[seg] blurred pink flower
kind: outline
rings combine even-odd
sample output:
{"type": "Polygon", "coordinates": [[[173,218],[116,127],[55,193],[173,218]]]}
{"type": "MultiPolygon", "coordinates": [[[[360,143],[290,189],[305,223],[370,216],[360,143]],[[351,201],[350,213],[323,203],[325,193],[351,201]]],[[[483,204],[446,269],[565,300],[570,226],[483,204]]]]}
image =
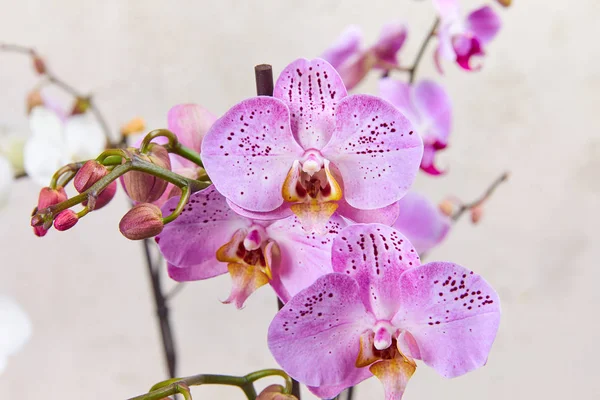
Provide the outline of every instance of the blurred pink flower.
{"type": "Polygon", "coordinates": [[[470,13],[465,19],[461,16],[459,7],[458,0],[432,0],[441,20],[438,29],[439,44],[435,54],[436,65],[439,71],[442,72],[440,57],[457,62],[460,67],[466,70],[480,70],[481,65],[473,66],[470,59],[474,56],[481,56],[485,55],[484,48],[496,35],[500,29],[501,22],[498,16],[490,6],[485,6],[470,13]]]}
{"type": "Polygon", "coordinates": [[[423,171],[432,175],[439,175],[443,173],[435,164],[435,156],[438,150],[446,149],[451,128],[452,111],[450,99],[442,86],[432,81],[425,80],[411,86],[406,83],[390,78],[384,78],[379,80],[379,92],[380,96],[394,105],[409,119],[423,140],[424,150],[420,166],[423,171]]]}
{"type": "Polygon", "coordinates": [[[332,265],[334,272],[318,279],[315,283],[292,298],[277,314],[269,327],[268,338],[269,347],[276,360],[290,376],[305,384],[320,398],[333,398],[345,388],[352,386],[373,375],[377,376],[383,383],[387,400],[399,400],[416,366],[414,359],[419,359],[447,378],[460,376],[484,365],[496,335],[500,320],[500,308],[498,296],[492,287],[479,276],[461,266],[446,262],[436,262],[420,265],[418,255],[408,240],[392,228],[377,224],[356,224],[343,229],[335,239],[332,248],[332,265]]]}
{"type": "Polygon", "coordinates": [[[347,90],[354,88],[368,73],[372,69],[387,71],[399,67],[397,54],[403,45],[407,35],[407,30],[404,23],[392,22],[384,26],[377,42],[369,48],[361,48],[362,32],[357,26],[349,26],[332,45],[320,57],[329,62],[338,72],[342,78],[347,90]]]}

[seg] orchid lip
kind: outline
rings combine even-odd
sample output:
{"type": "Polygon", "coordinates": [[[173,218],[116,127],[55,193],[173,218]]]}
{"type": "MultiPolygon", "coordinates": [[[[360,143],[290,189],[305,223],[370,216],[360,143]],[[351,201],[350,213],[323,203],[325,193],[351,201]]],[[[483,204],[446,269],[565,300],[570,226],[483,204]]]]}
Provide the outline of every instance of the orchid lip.
{"type": "Polygon", "coordinates": [[[266,238],[266,232],[262,226],[253,225],[247,234],[243,241],[244,248],[248,251],[251,251],[259,249],[266,238]]]}

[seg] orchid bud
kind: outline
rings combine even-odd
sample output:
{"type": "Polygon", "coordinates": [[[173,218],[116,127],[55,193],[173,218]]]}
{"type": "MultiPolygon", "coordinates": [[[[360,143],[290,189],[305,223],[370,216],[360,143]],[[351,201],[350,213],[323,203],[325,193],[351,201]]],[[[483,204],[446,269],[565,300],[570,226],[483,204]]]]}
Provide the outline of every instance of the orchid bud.
{"type": "Polygon", "coordinates": [[[113,181],[103,190],[99,194],[93,202],[88,199],[88,200],[82,202],[83,205],[88,207],[92,211],[100,209],[109,203],[114,197],[116,193],[117,189],[117,182],[113,181]]]}
{"type": "Polygon", "coordinates": [[[120,131],[122,136],[127,136],[143,131],[145,128],[145,122],[142,118],[138,117],[131,119],[128,123],[127,123],[121,127],[120,131]]]}
{"type": "Polygon", "coordinates": [[[69,209],[62,211],[58,214],[54,220],[54,227],[59,231],[65,231],[72,228],[77,223],[79,218],[77,214],[73,211],[69,209]]]}
{"type": "MultiPolygon", "coordinates": [[[[147,173],[136,171],[130,171],[122,177],[123,184],[127,193],[132,200],[139,202],[154,202],[160,198],[166,189],[168,182],[147,173]]],[[[152,163],[159,167],[166,169],[171,170],[171,165],[168,152],[163,146],[152,144],[148,154],[136,154],[142,159],[152,163]]]]}
{"type": "Polygon", "coordinates": [[[37,55],[33,55],[33,65],[35,70],[39,75],[43,75],[46,74],[47,70],[44,60],[39,56],[37,55]]]}
{"type": "Polygon", "coordinates": [[[74,187],[80,194],[88,189],[99,180],[105,176],[109,173],[108,169],[102,164],[95,160],[88,160],[83,166],[77,173],[74,178],[74,187]]]}
{"type": "Polygon", "coordinates": [[[127,238],[131,240],[137,240],[146,239],[158,235],[163,229],[164,226],[161,209],[154,205],[149,203],[142,203],[136,205],[124,215],[120,222],[119,227],[121,233],[127,238]]]}
{"type": "Polygon", "coordinates": [[[26,102],[27,113],[29,114],[32,110],[34,108],[38,106],[44,106],[44,102],[41,93],[38,89],[32,91],[27,95],[26,102]]]}
{"type": "Polygon", "coordinates": [[[286,394],[282,393],[284,389],[281,385],[275,384],[267,387],[259,394],[256,400],[297,400],[297,398],[290,394],[286,394]]]}
{"type": "Polygon", "coordinates": [[[470,210],[471,222],[475,224],[479,222],[483,215],[483,208],[480,204],[476,206],[471,208],[470,210]]]}
{"type": "Polygon", "coordinates": [[[56,189],[53,189],[49,187],[45,187],[40,190],[37,207],[39,211],[51,206],[62,202],[67,200],[67,195],[63,187],[60,187],[56,189]]]}
{"type": "Polygon", "coordinates": [[[451,200],[445,199],[438,205],[439,209],[443,214],[447,216],[451,216],[454,212],[454,204],[451,200]]]}

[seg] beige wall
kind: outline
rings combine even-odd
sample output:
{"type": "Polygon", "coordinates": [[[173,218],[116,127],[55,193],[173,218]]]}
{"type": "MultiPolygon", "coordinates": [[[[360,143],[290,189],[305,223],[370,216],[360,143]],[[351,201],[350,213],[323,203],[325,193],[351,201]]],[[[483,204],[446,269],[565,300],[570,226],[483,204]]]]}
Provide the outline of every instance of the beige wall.
{"type": "MultiPolygon", "coordinates": [[[[599,3],[595,0],[562,1],[515,0],[515,6],[503,12],[504,30],[491,48],[482,73],[464,74],[449,66],[445,82],[455,103],[455,122],[451,146],[441,158],[451,173],[440,179],[420,177],[417,186],[437,200],[450,193],[471,199],[505,168],[512,172],[511,181],[495,194],[479,227],[462,220],[432,258],[452,260],[480,272],[497,288],[503,301],[503,322],[487,367],[450,382],[422,365],[408,386],[406,399],[591,399],[600,396],[598,357],[599,251],[598,240],[600,181],[600,114],[597,110],[600,90],[599,3]]],[[[362,24],[369,39],[375,38],[381,24],[394,16],[410,21],[412,28],[404,55],[409,63],[432,18],[429,1],[332,0],[326,1],[145,1],[1,0],[0,39],[35,46],[45,55],[55,72],[83,90],[93,90],[113,129],[134,115],[146,117],[150,128],[163,127],[169,106],[182,102],[199,102],[219,114],[240,99],[254,95],[253,64],[271,62],[276,71],[298,56],[316,56],[349,23],[362,24]]],[[[102,212],[88,217],[72,232],[51,232],[43,241],[32,236],[27,219],[35,200],[36,188],[31,182],[21,181],[15,187],[9,208],[0,212],[1,267],[0,292],[13,294],[32,316],[35,334],[22,353],[12,359],[5,374],[0,377],[0,398],[34,399],[125,398],[143,392],[164,375],[140,245],[121,238],[117,230],[119,217],[127,208],[123,197],[102,212]]],[[[275,309],[274,295],[265,287],[239,312],[218,302],[228,296],[228,277],[213,280],[190,284],[173,303],[173,321],[181,357],[181,375],[204,372],[237,374],[275,365],[266,347],[266,329],[275,309]]],[[[16,55],[0,54],[0,123],[24,127],[23,96],[34,80],[27,60],[16,55]]],[[[199,388],[197,398],[242,399],[242,394],[232,389],[199,388]]],[[[379,384],[374,379],[360,386],[359,399],[381,398],[379,384]]],[[[438,79],[427,56],[420,75],[438,79]]],[[[372,92],[374,80],[361,88],[372,92]]]]}

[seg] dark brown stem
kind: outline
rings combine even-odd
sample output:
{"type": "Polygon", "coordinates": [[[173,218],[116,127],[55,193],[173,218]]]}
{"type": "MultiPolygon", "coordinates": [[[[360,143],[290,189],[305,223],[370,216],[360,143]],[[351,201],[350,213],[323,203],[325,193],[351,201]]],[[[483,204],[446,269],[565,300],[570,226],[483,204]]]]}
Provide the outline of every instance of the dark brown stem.
{"type": "Polygon", "coordinates": [[[505,172],[495,180],[488,188],[484,193],[484,194],[477,199],[469,203],[462,204],[458,210],[451,216],[453,223],[460,219],[463,214],[467,211],[482,204],[489,199],[494,192],[500,184],[504,182],[509,178],[509,172],[505,172]]]}
{"type": "Polygon", "coordinates": [[[416,72],[419,65],[422,59],[426,49],[428,45],[431,40],[435,35],[435,33],[440,21],[439,17],[437,17],[434,22],[429,32],[421,45],[414,62],[411,68],[408,69],[409,75],[409,83],[412,84],[416,77],[416,72]]]}

